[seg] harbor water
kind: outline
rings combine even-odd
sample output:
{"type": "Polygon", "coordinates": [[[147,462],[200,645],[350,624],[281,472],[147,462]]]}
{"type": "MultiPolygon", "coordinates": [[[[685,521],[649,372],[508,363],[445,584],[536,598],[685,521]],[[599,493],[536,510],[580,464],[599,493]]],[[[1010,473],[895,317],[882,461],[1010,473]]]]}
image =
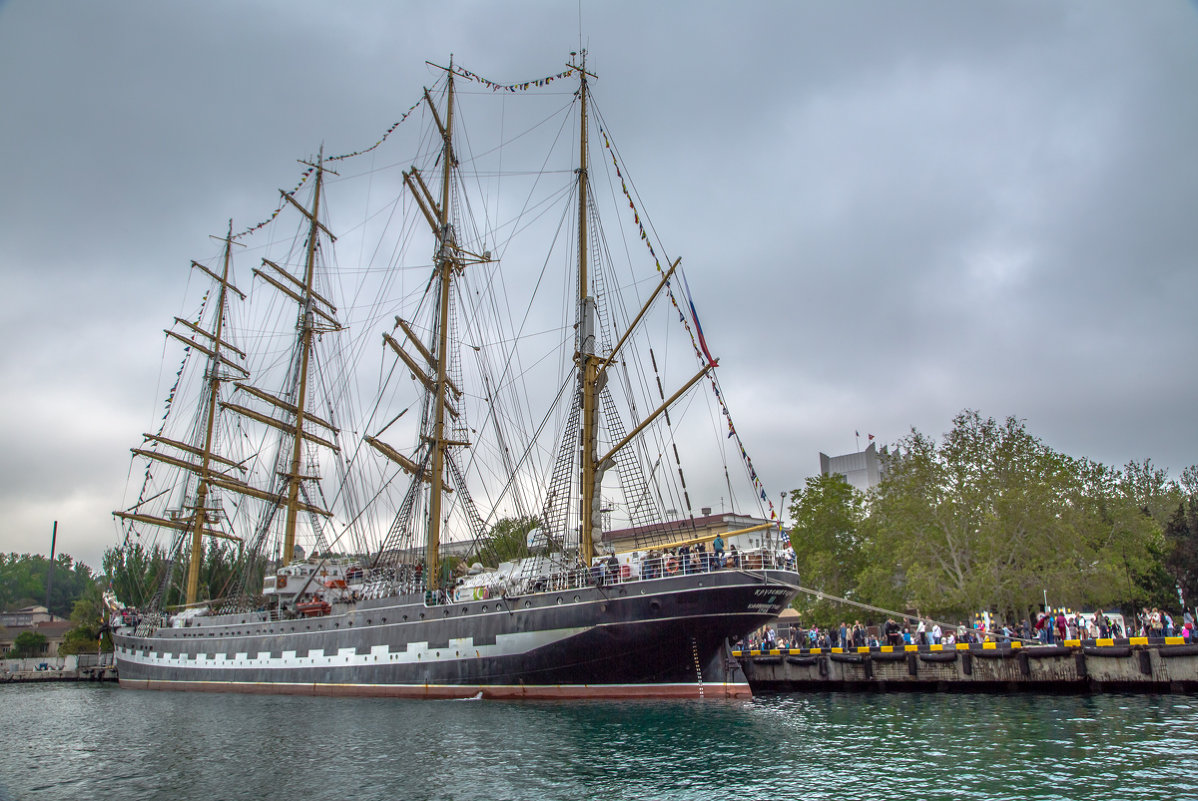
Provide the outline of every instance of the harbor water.
{"type": "Polygon", "coordinates": [[[1184,695],[969,695],[830,693],[768,696],[742,702],[573,702],[413,701],[131,691],[97,684],[0,686],[0,801],[95,798],[188,800],[316,798],[381,799],[576,799],[596,797],[650,799],[864,798],[1045,799],[1181,799],[1198,797],[1198,699],[1184,695]]]}

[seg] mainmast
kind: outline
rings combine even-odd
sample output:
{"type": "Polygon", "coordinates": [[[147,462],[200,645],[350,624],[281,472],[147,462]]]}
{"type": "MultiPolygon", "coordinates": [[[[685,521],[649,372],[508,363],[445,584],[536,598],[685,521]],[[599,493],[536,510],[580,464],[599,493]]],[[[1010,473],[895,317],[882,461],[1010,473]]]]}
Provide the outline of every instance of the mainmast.
{"type": "Polygon", "coordinates": [[[461,247],[456,238],[451,207],[454,171],[459,164],[454,151],[453,130],[455,109],[454,70],[452,56],[448,68],[428,62],[447,73],[445,115],[443,119],[429,91],[425,90],[424,99],[441,134],[443,145],[440,156],[441,182],[439,197],[433,194],[420,171],[414,166],[404,173],[405,184],[430,227],[435,242],[434,273],[430,282],[436,292],[431,344],[423,342],[406,320],[396,317],[396,326],[402,329],[413,352],[387,333],[383,335],[384,342],[400,357],[413,377],[423,385],[431,397],[431,407],[425,407],[431,416],[422,432],[421,456],[409,457],[373,436],[366,436],[365,441],[418,481],[430,484],[423,579],[427,591],[436,592],[440,583],[439,556],[445,494],[454,490],[446,481],[446,468],[451,458],[449,448],[469,446],[471,442],[452,439],[449,418],[458,421],[462,413],[455,403],[463,395],[450,374],[450,323],[452,282],[468,265],[490,262],[490,253],[476,254],[461,247]]]}
{"type": "Polygon", "coordinates": [[[580,448],[581,452],[580,479],[581,503],[579,557],[589,566],[594,556],[594,531],[600,526],[600,512],[602,471],[598,461],[598,402],[601,360],[596,352],[597,340],[596,302],[590,291],[588,272],[587,190],[588,139],[587,124],[587,73],[585,67],[586,50],[582,50],[580,66],[569,65],[580,72],[580,158],[578,171],[578,241],[579,327],[577,360],[580,376],[581,412],[580,448]]]}

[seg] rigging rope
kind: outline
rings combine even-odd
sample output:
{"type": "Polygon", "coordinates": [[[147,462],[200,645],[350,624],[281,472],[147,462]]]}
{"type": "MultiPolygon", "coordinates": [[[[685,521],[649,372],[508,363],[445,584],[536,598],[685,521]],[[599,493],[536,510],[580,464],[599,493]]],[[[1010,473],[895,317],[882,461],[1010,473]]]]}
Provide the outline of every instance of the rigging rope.
{"type": "Polygon", "coordinates": [[[501,91],[511,92],[524,91],[545,86],[554,81],[569,77],[575,73],[576,69],[572,68],[560,73],[536,80],[511,84],[501,84],[487,79],[460,67],[455,66],[451,69],[454,74],[466,79],[477,82],[486,86],[496,92],[501,91]]]}
{"type": "MultiPolygon", "coordinates": [[[[714,367],[717,363],[708,350],[685,277],[679,270],[690,316],[689,320],[674,293],[671,282],[667,282],[666,291],[672,305],[678,312],[680,321],[690,337],[693,349],[700,360],[714,367]],[[692,331],[691,319],[695,325],[692,331]]],[[[708,375],[713,392],[728,423],[728,438],[734,438],[750,479],[760,498],[768,506],[771,520],[779,519],[773,503],[758,477],[742,441],[734,426],[730,412],[724,400],[713,369],[708,375]]],[[[623,176],[614,150],[604,127],[599,126],[604,145],[610,156],[623,192],[633,212],[634,221],[639,230],[640,238],[644,241],[658,272],[663,272],[661,263],[657,256],[623,176]]]]}
{"type": "Polygon", "coordinates": [[[233,240],[237,240],[262,228],[269,224],[279,215],[286,204],[286,198],[293,196],[303,186],[314,171],[314,168],[309,167],[301,174],[301,178],[293,189],[288,192],[282,192],[279,203],[268,218],[230,237],[233,240]]]}

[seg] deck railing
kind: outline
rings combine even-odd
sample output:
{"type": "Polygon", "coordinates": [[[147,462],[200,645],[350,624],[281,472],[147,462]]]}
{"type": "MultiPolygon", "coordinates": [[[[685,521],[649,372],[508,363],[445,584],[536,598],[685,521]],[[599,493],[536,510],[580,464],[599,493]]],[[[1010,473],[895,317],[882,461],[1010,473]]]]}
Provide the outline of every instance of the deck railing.
{"type": "MultiPolygon", "coordinates": [[[[509,577],[496,576],[493,580],[459,588],[452,597],[454,601],[480,600],[507,595],[524,595],[563,591],[598,586],[609,586],[671,578],[677,576],[728,570],[745,570],[782,569],[794,566],[788,557],[770,550],[763,549],[754,551],[716,553],[710,552],[679,553],[675,552],[653,552],[625,560],[614,558],[602,559],[590,567],[576,567],[533,576],[509,577]]],[[[434,599],[433,603],[444,603],[447,599],[434,599]]]]}

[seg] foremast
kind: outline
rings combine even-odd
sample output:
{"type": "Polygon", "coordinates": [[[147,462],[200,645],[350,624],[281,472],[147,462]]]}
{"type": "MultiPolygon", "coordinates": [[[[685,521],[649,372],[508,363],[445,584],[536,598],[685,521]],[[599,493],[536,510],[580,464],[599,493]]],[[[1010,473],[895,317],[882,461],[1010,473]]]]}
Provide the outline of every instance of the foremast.
{"type": "MultiPolygon", "coordinates": [[[[454,272],[458,267],[454,237],[450,217],[450,191],[455,159],[453,151],[454,87],[453,61],[451,56],[447,79],[446,119],[441,127],[443,138],[441,197],[438,212],[436,268],[439,284],[437,339],[434,355],[436,362],[434,424],[432,440],[430,501],[425,560],[425,580],[428,591],[435,591],[439,585],[439,556],[445,459],[447,443],[445,435],[446,395],[448,364],[450,291],[454,272]]],[[[429,97],[430,108],[435,108],[429,97]]]]}
{"type": "Polygon", "coordinates": [[[578,181],[578,263],[579,306],[578,349],[575,359],[579,373],[580,430],[579,435],[580,465],[580,494],[579,557],[589,566],[596,555],[596,533],[602,522],[602,484],[604,472],[614,466],[616,455],[717,365],[714,360],[707,361],[698,372],[601,456],[599,452],[600,399],[607,381],[607,370],[616,360],[617,355],[644,317],[649,308],[668,285],[681,260],[675,260],[618,341],[604,357],[599,351],[598,334],[599,330],[598,305],[590,287],[588,257],[588,76],[595,77],[585,69],[586,51],[582,50],[579,64],[568,65],[579,72],[580,130],[578,181]]]}
{"type": "Polygon", "coordinates": [[[581,405],[580,440],[580,491],[581,499],[579,555],[585,565],[590,565],[594,556],[594,531],[599,526],[600,514],[602,471],[598,459],[600,357],[597,353],[596,299],[591,295],[588,272],[587,187],[588,137],[587,122],[588,88],[584,49],[579,65],[569,64],[579,72],[580,127],[578,180],[578,261],[579,319],[578,350],[575,358],[579,369],[581,405]]]}

